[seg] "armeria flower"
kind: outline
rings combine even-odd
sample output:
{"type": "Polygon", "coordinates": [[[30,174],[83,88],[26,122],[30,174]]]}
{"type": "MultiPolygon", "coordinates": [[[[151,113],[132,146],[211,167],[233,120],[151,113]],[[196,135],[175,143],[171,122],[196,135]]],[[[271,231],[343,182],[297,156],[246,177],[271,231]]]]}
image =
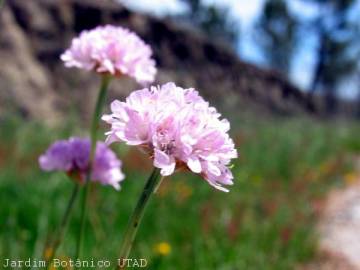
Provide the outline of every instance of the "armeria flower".
{"type": "MultiPolygon", "coordinates": [[[[68,140],[60,140],[55,142],[47,149],[46,153],[40,156],[39,163],[42,170],[49,171],[64,171],[71,175],[75,175],[79,177],[82,182],[86,180],[86,174],[89,168],[90,143],[90,139],[75,138],[71,138],[68,140]]],[[[117,189],[121,188],[119,184],[124,178],[124,175],[121,170],[121,161],[117,159],[116,155],[112,150],[108,148],[106,144],[102,142],[97,142],[92,171],[92,175],[91,177],[92,181],[99,182],[105,185],[110,185],[117,189]]]]}
{"type": "Polygon", "coordinates": [[[87,70],[94,70],[100,73],[108,73],[114,75],[127,75],[136,79],[139,83],[144,84],[153,82],[155,77],[156,72],[155,61],[151,58],[152,54],[151,48],[136,34],[125,28],[117,26],[106,25],[97,27],[92,30],[86,30],[81,33],[79,37],[73,39],[71,47],[62,54],[61,57],[67,67],[75,67],[87,70]]]}
{"type": "Polygon", "coordinates": [[[131,93],[126,102],[114,101],[111,105],[112,114],[103,116],[103,120],[112,125],[107,138],[108,143],[119,141],[132,145],[141,145],[148,151],[153,159],[154,166],[161,169],[161,175],[166,176],[170,175],[178,168],[185,167],[195,173],[201,174],[212,186],[224,191],[229,191],[221,185],[231,185],[233,177],[228,167],[232,158],[237,158],[237,152],[234,147],[233,141],[228,134],[230,127],[229,123],[226,119],[220,120],[221,115],[202,98],[196,90],[177,87],[174,83],[168,83],[160,87],[147,88],[131,93]]]}

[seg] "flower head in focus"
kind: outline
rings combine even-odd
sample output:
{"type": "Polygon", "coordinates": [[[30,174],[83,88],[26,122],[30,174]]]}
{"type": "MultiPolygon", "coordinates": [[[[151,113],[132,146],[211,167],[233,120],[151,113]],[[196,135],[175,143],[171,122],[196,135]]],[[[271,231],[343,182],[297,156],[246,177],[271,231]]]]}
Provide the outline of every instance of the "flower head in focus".
{"type": "Polygon", "coordinates": [[[96,72],[115,75],[127,75],[133,78],[138,82],[142,84],[147,84],[154,81],[156,72],[155,61],[151,58],[152,54],[152,50],[139,36],[127,29],[119,26],[105,25],[107,26],[99,26],[92,30],[86,30],[80,33],[79,37],[74,38],[70,47],[61,55],[61,59],[65,62],[65,66],[70,67],[75,67],[87,70],[95,70],[96,72]]]}
{"type": "MultiPolygon", "coordinates": [[[[90,144],[90,139],[76,138],[75,137],[68,140],[61,140],[57,141],[50,146],[44,154],[39,157],[39,163],[42,170],[49,171],[64,171],[72,175],[74,174],[80,177],[80,181],[84,181],[86,177],[86,174],[89,168],[90,144]]],[[[115,154],[104,142],[97,142],[92,171],[92,175],[91,177],[92,181],[99,182],[105,185],[110,185],[117,189],[121,188],[119,184],[124,178],[124,175],[121,170],[121,161],[117,159],[115,154]]]]}
{"type": "Polygon", "coordinates": [[[201,174],[210,184],[220,190],[229,191],[221,185],[231,185],[233,177],[228,167],[232,159],[238,157],[233,141],[228,134],[230,127],[229,123],[226,119],[220,120],[221,115],[202,98],[196,90],[177,87],[174,83],[168,83],[160,87],[147,88],[133,92],[124,103],[116,100],[111,104],[112,115],[104,115],[102,119],[111,125],[111,129],[107,134],[107,143],[117,141],[124,142],[130,145],[139,145],[146,149],[153,158],[155,167],[160,168],[163,176],[171,175],[178,168],[186,168],[195,173],[201,174]]]}

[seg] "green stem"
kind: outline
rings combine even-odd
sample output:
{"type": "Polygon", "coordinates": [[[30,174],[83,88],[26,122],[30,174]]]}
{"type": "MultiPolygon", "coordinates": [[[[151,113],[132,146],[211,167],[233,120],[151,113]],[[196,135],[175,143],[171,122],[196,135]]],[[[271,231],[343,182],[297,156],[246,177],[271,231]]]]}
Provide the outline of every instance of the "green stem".
{"type": "Polygon", "coordinates": [[[2,8],[4,4],[5,0],[0,0],[0,8],[2,8]]]}
{"type": "MultiPolygon", "coordinates": [[[[145,209],[148,204],[150,198],[158,184],[160,177],[160,169],[155,168],[147,181],[141,195],[133,212],[131,216],[125,232],[120,251],[120,255],[119,257],[120,261],[127,259],[129,255],[139,227],[141,221],[145,211],[145,209]]],[[[122,269],[122,263],[118,264],[118,269],[122,269]]]]}
{"type": "Polygon", "coordinates": [[[82,255],[83,237],[84,239],[85,222],[86,216],[88,195],[90,187],[89,181],[91,177],[92,165],[95,153],[96,145],[96,137],[100,119],[103,107],[106,99],[106,95],[107,91],[111,78],[109,75],[103,75],[102,80],[98,96],[96,105],[91,124],[90,135],[91,145],[88,171],[86,175],[85,185],[82,196],[81,207],[81,217],[80,232],[78,236],[76,248],[76,259],[79,259],[82,255]]]}
{"type": "Polygon", "coordinates": [[[102,78],[101,84],[99,92],[95,109],[92,120],[90,132],[91,146],[90,159],[91,165],[93,160],[95,152],[96,141],[96,137],[102,112],[106,99],[107,90],[108,88],[112,77],[109,75],[104,75],[102,78]]]}
{"type": "Polygon", "coordinates": [[[74,186],[71,196],[66,209],[60,225],[54,241],[52,245],[51,255],[49,259],[47,259],[47,268],[45,269],[50,269],[52,260],[53,260],[56,255],[57,250],[61,244],[65,234],[69,220],[74,204],[78,195],[79,188],[79,184],[75,183],[74,186]]]}

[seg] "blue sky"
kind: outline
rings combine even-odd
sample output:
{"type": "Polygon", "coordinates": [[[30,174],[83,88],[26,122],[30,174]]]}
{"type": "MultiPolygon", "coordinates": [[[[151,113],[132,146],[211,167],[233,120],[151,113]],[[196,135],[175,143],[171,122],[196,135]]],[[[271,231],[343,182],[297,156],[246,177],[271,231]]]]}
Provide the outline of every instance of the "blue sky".
{"type": "MultiPolygon", "coordinates": [[[[239,24],[239,28],[241,31],[241,39],[238,46],[238,52],[242,59],[260,65],[264,65],[262,56],[256,45],[253,34],[252,27],[260,13],[265,0],[203,0],[204,3],[213,4],[229,7],[232,16],[239,24]]],[[[294,62],[291,72],[291,78],[300,88],[307,89],[312,78],[312,70],[314,66],[315,55],[317,43],[315,37],[307,36],[302,48],[297,51],[297,56],[294,62]]],[[[179,0],[118,0],[130,8],[141,12],[150,13],[159,17],[171,14],[180,14],[186,11],[186,6],[179,0]]],[[[289,2],[291,11],[296,14],[302,17],[312,16],[318,12],[315,6],[307,4],[300,0],[290,0],[289,2]]],[[[342,96],[346,98],[352,98],[358,93],[355,85],[347,84],[342,91],[342,96]]],[[[358,0],[358,4],[355,10],[355,17],[360,10],[360,0],[358,0]]]]}
{"type": "MultiPolygon", "coordinates": [[[[179,14],[186,11],[186,6],[179,0],[118,0],[123,3],[129,7],[140,11],[152,13],[158,16],[161,16],[169,14],[179,14]]],[[[231,8],[232,13],[234,17],[240,20],[245,23],[252,21],[254,17],[258,14],[264,1],[265,0],[251,0],[253,1],[245,0],[203,0],[204,3],[221,5],[226,6],[231,8]]]]}

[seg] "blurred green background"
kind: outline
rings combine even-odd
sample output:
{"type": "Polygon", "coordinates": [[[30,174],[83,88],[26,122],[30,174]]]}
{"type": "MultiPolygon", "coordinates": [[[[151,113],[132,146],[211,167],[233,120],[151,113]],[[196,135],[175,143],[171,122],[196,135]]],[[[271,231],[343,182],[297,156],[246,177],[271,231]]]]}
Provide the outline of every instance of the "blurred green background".
{"type": "MultiPolygon", "coordinates": [[[[74,184],[64,173],[46,173],[39,169],[38,158],[54,140],[77,136],[86,137],[99,82],[94,74],[64,67],[59,57],[81,31],[105,24],[121,25],[134,31],[151,46],[158,69],[155,85],[173,81],[182,87],[194,87],[232,123],[231,135],[241,156],[233,163],[234,183],[228,194],[215,190],[196,174],[179,173],[166,178],[149,205],[131,254],[131,258],[147,258],[147,269],[245,270],[320,269],[306,267],[319,258],[319,223],[329,191],[359,182],[359,172],[353,160],[360,158],[360,87],[360,22],[359,18],[360,0],[221,0],[137,1],[57,0],[5,0],[0,11],[0,165],[0,258],[25,259],[47,257],[51,251],[48,247],[64,212],[74,184]],[[170,12],[169,3],[177,3],[175,12],[170,12]]],[[[120,191],[99,185],[91,186],[84,255],[88,259],[100,260],[117,258],[124,230],[131,212],[152,169],[151,160],[135,148],[115,143],[112,147],[122,161],[126,178],[120,191]]],[[[80,201],[78,197],[65,239],[56,256],[65,260],[75,257],[75,245],[80,225],[80,201]]],[[[127,77],[111,84],[105,112],[112,99],[122,99],[139,87],[127,77]]],[[[104,140],[104,126],[97,138],[104,140]]]]}
{"type": "MultiPolygon", "coordinates": [[[[179,173],[165,179],[158,192],[153,198],[146,213],[133,249],[132,258],[146,258],[150,269],[292,269],[313,259],[316,254],[316,238],[315,226],[324,197],[331,187],[344,185],[350,180],[353,171],[352,156],[360,154],[360,143],[358,139],[360,125],[356,123],[340,123],[335,130],[332,124],[308,119],[269,119],[257,122],[232,117],[232,135],[235,139],[240,157],[234,164],[235,183],[230,192],[226,193],[215,190],[199,177],[192,174],[179,173]]],[[[2,121],[0,152],[0,258],[42,258],[45,244],[50,240],[65,208],[74,184],[62,173],[43,173],[38,167],[37,158],[54,139],[65,138],[71,135],[83,135],[87,132],[77,127],[75,120],[70,120],[61,129],[47,128],[36,122],[27,122],[15,116],[6,116],[2,121]]],[[[87,258],[102,259],[116,258],[125,225],[151,169],[151,163],[147,157],[133,148],[121,145],[113,145],[122,160],[126,178],[119,193],[108,186],[92,185],[88,220],[86,231],[85,254],[87,258]]],[[[67,258],[74,256],[75,240],[79,230],[79,200],[64,242],[58,253],[59,258],[67,258]]]]}

